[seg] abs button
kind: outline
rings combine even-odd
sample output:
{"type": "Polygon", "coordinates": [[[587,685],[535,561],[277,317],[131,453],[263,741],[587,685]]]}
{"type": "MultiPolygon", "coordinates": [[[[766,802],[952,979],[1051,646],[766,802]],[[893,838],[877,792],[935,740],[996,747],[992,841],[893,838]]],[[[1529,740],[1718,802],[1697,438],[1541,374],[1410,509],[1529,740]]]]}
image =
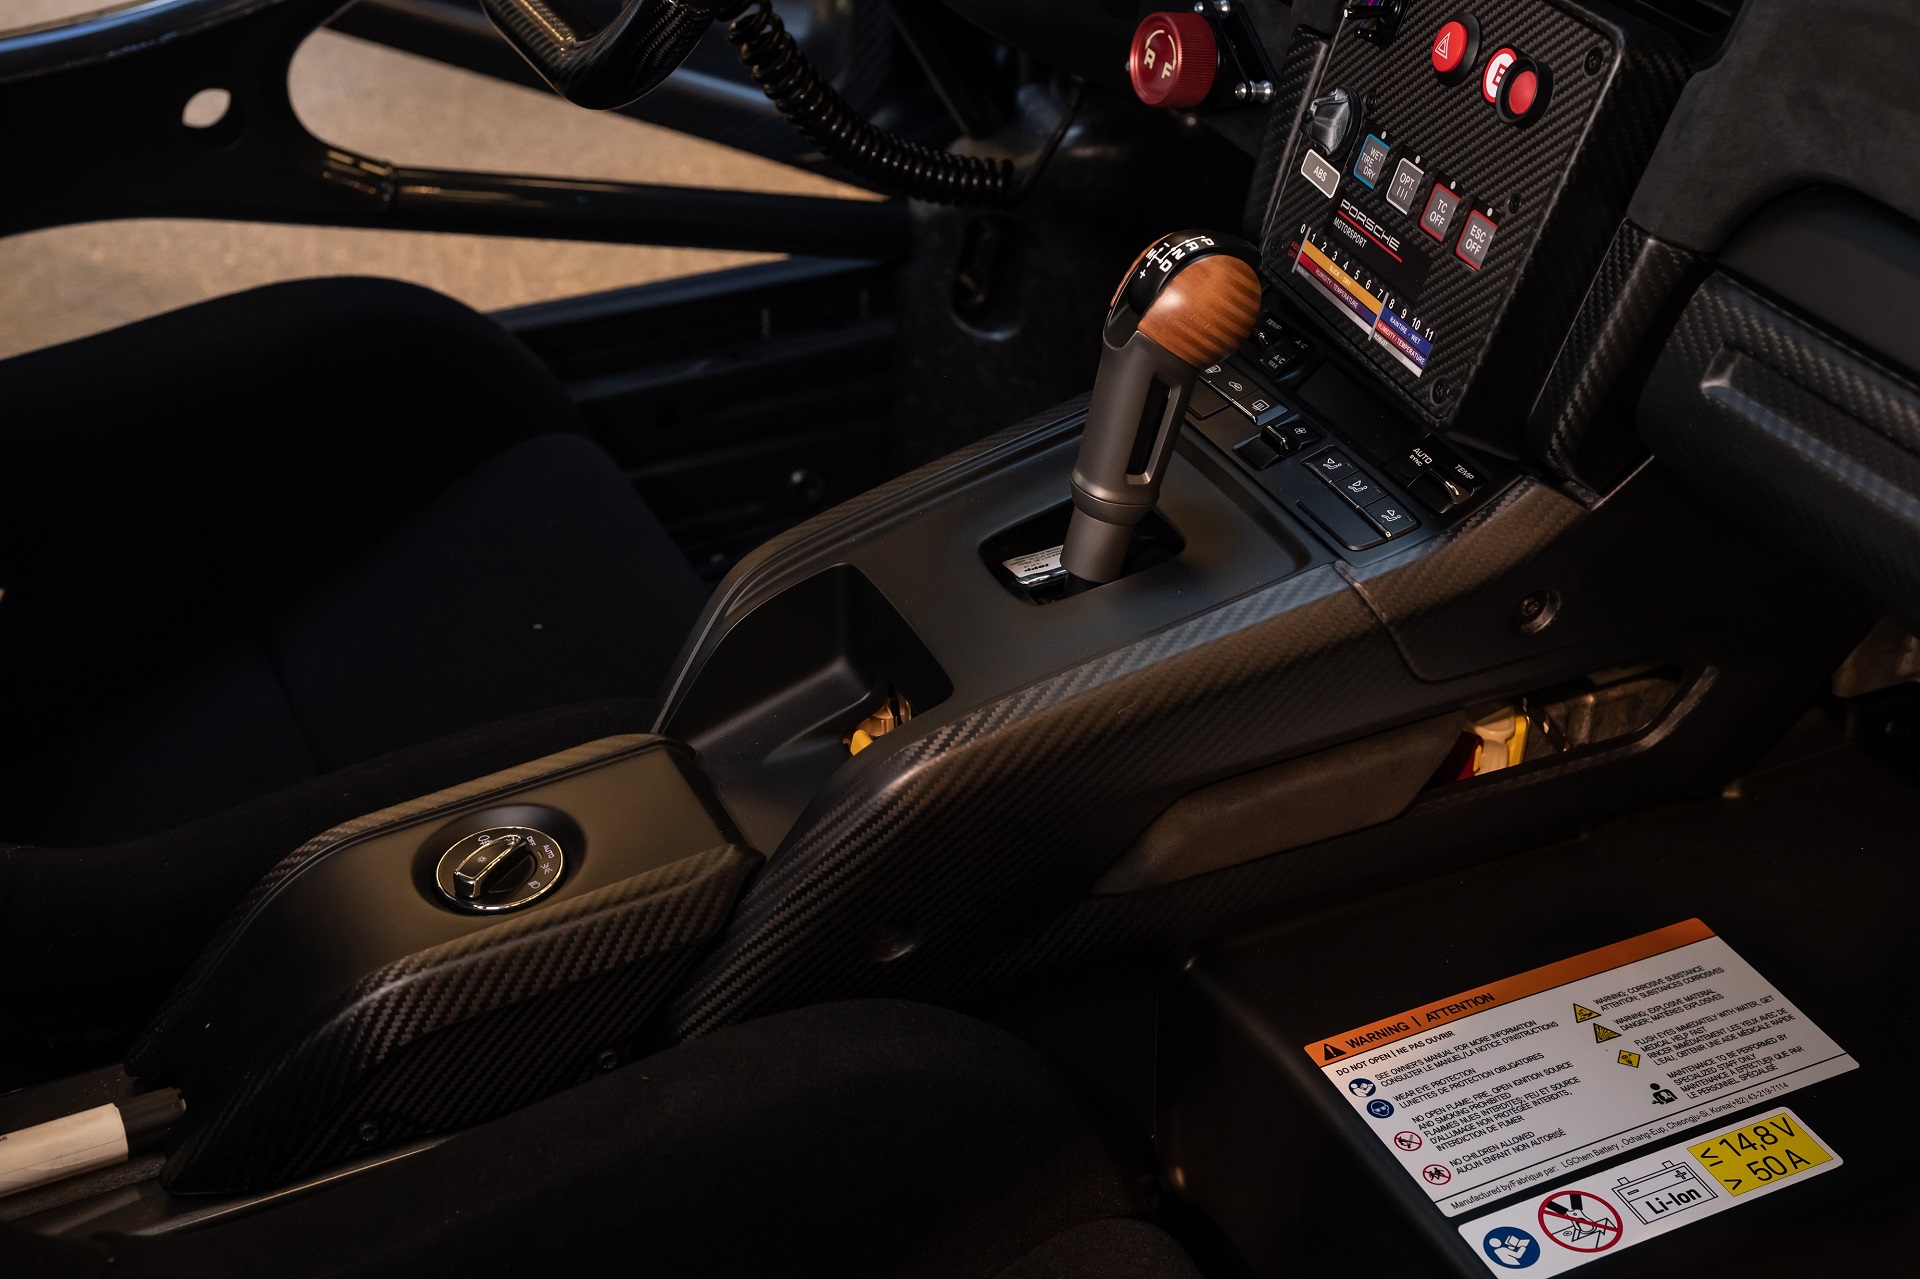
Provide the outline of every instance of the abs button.
{"type": "Polygon", "coordinates": [[[1471,75],[1478,53],[1480,29],[1476,18],[1466,14],[1458,14],[1443,24],[1435,34],[1430,50],[1431,63],[1436,76],[1445,84],[1459,84],[1471,75]]]}

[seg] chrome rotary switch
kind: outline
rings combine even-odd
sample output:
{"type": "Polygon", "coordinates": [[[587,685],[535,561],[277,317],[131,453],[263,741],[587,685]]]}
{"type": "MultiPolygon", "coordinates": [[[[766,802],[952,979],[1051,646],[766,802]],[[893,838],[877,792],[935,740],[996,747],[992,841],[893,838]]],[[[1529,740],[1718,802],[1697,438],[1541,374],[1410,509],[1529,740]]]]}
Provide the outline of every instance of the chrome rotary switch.
{"type": "Polygon", "coordinates": [[[552,836],[532,827],[501,826],[470,833],[449,846],[439,859],[435,880],[442,895],[458,909],[483,913],[496,913],[517,909],[533,903],[557,885],[565,867],[565,856],[560,844],[552,836]]]}

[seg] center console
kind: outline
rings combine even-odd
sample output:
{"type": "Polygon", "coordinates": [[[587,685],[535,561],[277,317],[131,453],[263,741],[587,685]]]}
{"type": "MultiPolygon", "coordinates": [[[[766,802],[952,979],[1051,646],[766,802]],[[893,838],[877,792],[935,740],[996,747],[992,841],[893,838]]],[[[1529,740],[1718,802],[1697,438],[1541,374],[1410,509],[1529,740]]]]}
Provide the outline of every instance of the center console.
{"type": "MultiPolygon", "coordinates": [[[[1289,845],[1255,833],[1184,867],[1108,875],[1176,807],[1190,820],[1231,782],[1241,812],[1259,813],[1268,770],[1314,758],[1312,842],[1398,817],[1458,739],[1463,717],[1537,689],[1658,655],[1676,693],[1608,753],[1544,761],[1506,788],[1499,818],[1435,847],[1480,846],[1529,812],[1576,811],[1597,766],[1644,770],[1645,792],[1681,785],[1738,725],[1795,692],[1765,683],[1784,635],[1765,615],[1771,571],[1645,476],[1597,503],[1571,493],[1527,456],[1525,422],[1558,365],[1585,361],[1578,315],[1680,77],[1666,46],[1620,21],[1549,0],[1486,0],[1469,10],[1413,1],[1352,5],[1335,32],[1296,31],[1267,133],[1261,241],[1240,247],[1213,233],[1169,239],[1134,265],[1167,279],[1115,298],[1100,389],[826,512],[754,551],[726,578],[688,641],[651,737],[608,742],[330,833],[263,884],[152,1029],[133,1064],[143,1084],[181,1086],[192,1118],[169,1158],[177,1189],[256,1188],[497,1113],[655,1045],[805,1002],[876,994],[960,1002],[1018,974],[1140,937],[1178,938],[1233,909],[1222,875],[1289,845]]],[[[1414,865],[1437,851],[1415,844],[1378,848],[1372,866],[1414,865]]],[[[1325,862],[1306,886],[1357,882],[1363,868],[1325,862]]],[[[1450,804],[1456,818],[1496,792],[1492,783],[1450,804]]],[[[1269,904],[1305,887],[1263,887],[1269,904]]]]}

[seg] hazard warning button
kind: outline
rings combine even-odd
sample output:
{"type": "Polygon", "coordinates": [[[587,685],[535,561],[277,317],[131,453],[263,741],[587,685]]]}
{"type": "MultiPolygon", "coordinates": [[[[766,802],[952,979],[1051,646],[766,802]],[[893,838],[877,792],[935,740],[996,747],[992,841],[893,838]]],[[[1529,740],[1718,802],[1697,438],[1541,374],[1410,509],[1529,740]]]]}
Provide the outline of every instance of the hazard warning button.
{"type": "Polygon", "coordinates": [[[1443,83],[1452,84],[1460,83],[1471,73],[1479,45],[1479,24],[1472,15],[1457,14],[1442,25],[1436,32],[1430,48],[1430,54],[1433,70],[1443,83]]]}

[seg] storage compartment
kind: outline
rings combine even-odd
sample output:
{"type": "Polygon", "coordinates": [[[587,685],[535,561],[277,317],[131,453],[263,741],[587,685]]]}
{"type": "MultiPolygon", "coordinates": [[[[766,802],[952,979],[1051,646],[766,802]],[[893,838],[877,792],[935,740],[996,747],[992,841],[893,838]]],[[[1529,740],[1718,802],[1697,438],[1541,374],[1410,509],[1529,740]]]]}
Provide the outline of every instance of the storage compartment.
{"type": "Polygon", "coordinates": [[[666,731],[694,747],[706,771],[728,798],[731,813],[755,847],[775,848],[791,820],[849,755],[848,736],[878,710],[902,699],[916,715],[942,703],[952,694],[952,681],[902,616],[860,570],[844,562],[814,574],[761,604],[731,628],[700,669],[696,683],[673,714],[666,731]]]}

